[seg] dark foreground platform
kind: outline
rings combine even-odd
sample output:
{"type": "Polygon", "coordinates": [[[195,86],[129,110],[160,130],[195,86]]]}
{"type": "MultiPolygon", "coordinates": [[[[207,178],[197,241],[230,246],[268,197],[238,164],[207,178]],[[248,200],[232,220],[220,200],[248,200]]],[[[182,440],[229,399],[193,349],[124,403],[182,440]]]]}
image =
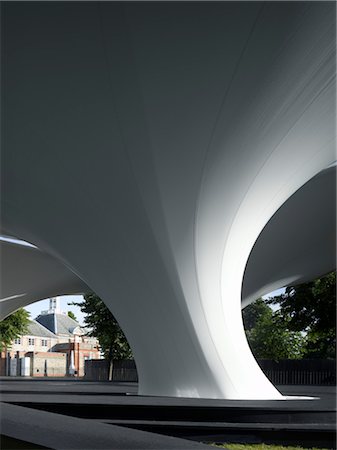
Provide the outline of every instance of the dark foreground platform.
{"type": "Polygon", "coordinates": [[[1,403],[1,420],[2,450],[15,448],[16,449],[24,448],[37,449],[42,448],[62,450],[98,450],[117,449],[121,450],[142,449],[178,449],[185,450],[193,449],[200,450],[208,448],[208,446],[189,441],[167,436],[115,426],[43,411],[33,410],[23,407],[1,403]]]}
{"type": "Polygon", "coordinates": [[[133,383],[88,382],[80,380],[3,378],[1,382],[1,414],[3,442],[2,448],[40,448],[36,447],[20,447],[20,440],[47,448],[68,449],[137,449],[210,448],[192,441],[207,442],[226,442],[277,443],[330,448],[335,448],[336,420],[336,387],[302,386],[279,386],[283,395],[316,397],[312,400],[295,398],[275,401],[245,401],[152,397],[137,396],[137,385],[133,383]],[[61,432],[62,438],[57,437],[61,432]]]}

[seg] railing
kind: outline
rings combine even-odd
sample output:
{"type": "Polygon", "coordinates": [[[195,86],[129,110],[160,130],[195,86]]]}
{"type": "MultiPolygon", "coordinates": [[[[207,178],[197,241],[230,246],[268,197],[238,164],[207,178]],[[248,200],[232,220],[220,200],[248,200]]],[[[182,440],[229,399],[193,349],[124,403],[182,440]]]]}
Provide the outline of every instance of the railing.
{"type": "Polygon", "coordinates": [[[134,360],[117,360],[119,361],[114,361],[113,370],[113,381],[138,382],[138,376],[136,367],[135,362],[134,360]]]}
{"type": "MultiPolygon", "coordinates": [[[[314,359],[312,360],[281,360],[277,362],[270,360],[258,360],[259,365],[266,375],[274,384],[279,385],[285,384],[292,385],[336,385],[336,360],[326,360],[314,359]]],[[[134,360],[120,360],[113,363],[113,381],[128,382],[137,382],[138,379],[136,366],[134,360]]],[[[85,363],[85,378],[89,380],[108,381],[108,362],[105,360],[87,360],[85,363]]]]}
{"type": "Polygon", "coordinates": [[[108,361],[103,359],[97,360],[91,359],[93,360],[85,360],[84,363],[84,371],[85,373],[84,378],[88,380],[99,381],[108,381],[109,365],[108,361]]]}
{"type": "Polygon", "coordinates": [[[336,360],[323,360],[319,359],[305,360],[293,360],[290,359],[286,360],[281,360],[277,362],[270,360],[257,360],[261,368],[273,384],[300,385],[336,385],[336,360]]]}

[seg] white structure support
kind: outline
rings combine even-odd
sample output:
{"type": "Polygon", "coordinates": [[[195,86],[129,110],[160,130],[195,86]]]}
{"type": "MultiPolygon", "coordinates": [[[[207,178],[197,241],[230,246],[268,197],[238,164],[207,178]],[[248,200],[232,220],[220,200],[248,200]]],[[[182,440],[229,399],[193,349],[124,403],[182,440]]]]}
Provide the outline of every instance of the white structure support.
{"type": "MultiPolygon", "coordinates": [[[[272,221],[297,191],[335,161],[335,4],[331,2],[162,2],[44,3],[6,2],[3,7],[5,69],[3,83],[4,140],[2,170],[2,225],[5,233],[30,242],[40,249],[26,248],[27,261],[36,254],[36,263],[30,267],[31,278],[9,286],[2,300],[7,314],[34,297],[43,298],[33,288],[43,258],[59,267],[57,272],[48,271],[42,284],[47,296],[92,290],[105,301],[121,325],[134,351],[139,377],[140,394],[210,398],[277,399],[282,397],[261,371],[249,349],[242,324],[241,302],[294,281],[332,269],[330,245],[316,261],[313,253],[301,274],[297,274],[309,242],[305,241],[293,248],[295,255],[286,273],[274,263],[260,257],[269,241],[276,243],[281,230],[272,221]],[[270,222],[273,238],[262,238],[270,222]],[[260,275],[254,284],[254,271],[260,275]]],[[[307,239],[332,221],[308,225],[307,239]]],[[[325,192],[335,195],[330,185],[325,192]]]]}

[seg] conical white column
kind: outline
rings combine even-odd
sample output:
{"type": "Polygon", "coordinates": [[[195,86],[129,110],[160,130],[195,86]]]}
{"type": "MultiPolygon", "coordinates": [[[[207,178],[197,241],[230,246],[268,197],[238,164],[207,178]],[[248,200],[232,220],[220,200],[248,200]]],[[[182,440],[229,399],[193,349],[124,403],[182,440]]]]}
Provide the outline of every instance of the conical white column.
{"type": "Polygon", "coordinates": [[[251,249],[269,219],[293,193],[335,159],[335,70],[334,3],[241,3],[69,3],[12,3],[4,4],[6,68],[4,80],[6,125],[3,159],[3,226],[7,233],[29,241],[58,260],[104,300],[119,321],[135,353],[141,394],[217,398],[281,398],[260,370],[247,346],[240,313],[242,280],[251,249]]]}

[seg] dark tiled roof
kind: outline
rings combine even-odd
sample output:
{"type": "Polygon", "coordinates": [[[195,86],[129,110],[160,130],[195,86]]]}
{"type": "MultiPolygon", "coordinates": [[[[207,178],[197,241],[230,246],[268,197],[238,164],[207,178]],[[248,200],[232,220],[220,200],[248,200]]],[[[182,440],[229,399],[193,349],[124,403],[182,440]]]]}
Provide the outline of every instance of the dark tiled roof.
{"type": "Polygon", "coordinates": [[[80,327],[79,323],[72,319],[68,316],[64,314],[59,314],[53,313],[51,314],[46,314],[40,315],[35,319],[45,327],[49,329],[49,330],[57,335],[61,335],[72,336],[74,328],[80,327]]]}
{"type": "Polygon", "coordinates": [[[28,326],[27,333],[24,334],[30,336],[44,337],[53,338],[57,339],[57,336],[50,331],[45,327],[39,323],[35,320],[31,320],[28,326]]]}

